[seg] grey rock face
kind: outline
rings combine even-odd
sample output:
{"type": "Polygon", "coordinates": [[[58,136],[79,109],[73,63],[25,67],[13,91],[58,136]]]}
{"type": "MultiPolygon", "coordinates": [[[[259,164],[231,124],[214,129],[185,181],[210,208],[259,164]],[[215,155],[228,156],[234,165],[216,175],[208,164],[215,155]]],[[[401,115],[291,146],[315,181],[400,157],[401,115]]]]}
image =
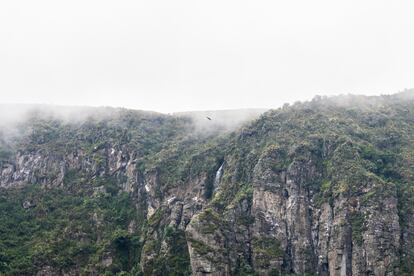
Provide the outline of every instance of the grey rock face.
{"type": "MultiPolygon", "coordinates": [[[[173,228],[185,231],[193,275],[235,275],[240,271],[240,267],[266,275],[272,272],[301,275],[316,272],[322,275],[398,275],[399,251],[401,247],[401,229],[399,221],[395,188],[387,187],[392,191],[380,199],[366,196],[378,186],[383,185],[374,178],[359,186],[361,196],[351,196],[339,195],[331,202],[316,203],[317,188],[310,184],[322,181],[324,173],[318,165],[321,157],[309,154],[299,160],[294,159],[286,168],[275,169],[274,165],[282,162],[276,149],[264,152],[254,167],[252,182],[252,197],[241,200],[228,207],[224,213],[218,213],[213,209],[207,208],[208,202],[203,195],[204,178],[194,179],[183,187],[170,189],[161,199],[155,194],[159,185],[156,173],[147,175],[141,181],[131,153],[112,148],[102,151],[107,161],[104,167],[89,159],[83,152],[72,153],[63,159],[55,159],[51,156],[40,153],[19,154],[1,169],[0,187],[13,187],[35,183],[50,187],[64,185],[65,174],[74,169],[85,172],[92,177],[103,173],[113,175],[123,176],[125,180],[120,184],[123,191],[130,193],[137,191],[145,195],[148,220],[161,208],[167,211],[162,223],[173,228]],[[253,223],[239,223],[242,218],[252,218],[253,223]]],[[[159,254],[169,251],[164,241],[158,251],[142,251],[141,264],[144,272],[147,265],[159,254]]],[[[146,243],[161,238],[156,229],[148,229],[146,243]]],[[[46,267],[37,275],[50,275],[52,268],[46,267]]],[[[93,194],[106,193],[104,187],[96,187],[93,194]]],[[[25,209],[33,207],[35,203],[27,201],[22,204],[25,209]]],[[[109,265],[110,258],[103,260],[103,265],[109,265]]],[[[96,223],[100,223],[96,215],[96,223]]],[[[134,226],[130,224],[131,232],[134,226]]]]}
{"type": "Polygon", "coordinates": [[[197,275],[209,274],[216,275],[236,275],[238,266],[243,263],[244,267],[260,274],[279,273],[291,275],[305,275],[311,273],[322,275],[398,275],[398,270],[401,228],[400,229],[395,189],[389,185],[390,192],[380,198],[373,196],[373,189],[383,184],[378,179],[365,177],[365,183],[358,184],[357,196],[349,196],[340,193],[330,201],[318,201],[317,195],[319,187],[311,184],[322,182],[325,173],[318,164],[322,158],[309,153],[306,158],[295,159],[284,169],[275,169],[274,165],[281,162],[276,149],[264,153],[255,166],[252,181],[253,192],[251,205],[244,208],[237,205],[227,209],[223,215],[208,211],[214,215],[206,215],[206,211],[193,218],[187,230],[191,240],[189,244],[193,271],[197,275]],[[244,227],[233,223],[244,214],[250,215],[254,222],[244,227]],[[210,223],[218,227],[210,227],[210,223]],[[234,257],[236,251],[240,255],[234,257]],[[244,250],[239,247],[243,244],[244,250]]]}

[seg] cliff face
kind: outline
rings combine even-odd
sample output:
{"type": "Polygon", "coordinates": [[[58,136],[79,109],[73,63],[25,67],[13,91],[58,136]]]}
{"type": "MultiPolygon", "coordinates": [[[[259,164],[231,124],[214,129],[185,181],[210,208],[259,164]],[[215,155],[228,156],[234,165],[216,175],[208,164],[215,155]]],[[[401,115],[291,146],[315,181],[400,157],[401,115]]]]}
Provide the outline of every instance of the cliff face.
{"type": "Polygon", "coordinates": [[[370,98],[356,97],[320,99],[269,112],[236,131],[216,130],[200,132],[191,119],[120,110],[105,118],[89,118],[75,123],[36,114],[11,128],[3,129],[0,141],[0,218],[3,222],[0,227],[0,274],[56,275],[102,274],[137,275],[410,275],[414,268],[414,170],[414,103],[410,97],[395,96],[370,98]]]}

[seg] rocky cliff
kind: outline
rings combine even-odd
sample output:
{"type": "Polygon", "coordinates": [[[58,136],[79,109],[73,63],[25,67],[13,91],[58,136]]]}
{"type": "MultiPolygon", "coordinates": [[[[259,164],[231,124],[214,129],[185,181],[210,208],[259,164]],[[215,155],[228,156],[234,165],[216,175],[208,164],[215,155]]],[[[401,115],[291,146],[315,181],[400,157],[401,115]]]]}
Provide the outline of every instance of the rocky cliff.
{"type": "Polygon", "coordinates": [[[201,127],[189,116],[172,116],[126,110],[108,110],[97,115],[93,112],[75,121],[40,111],[30,113],[24,120],[2,127],[0,145],[0,273],[7,275],[317,275],[410,275],[414,269],[414,103],[412,91],[391,96],[373,97],[348,96],[331,98],[320,98],[270,111],[238,128],[201,127]]]}

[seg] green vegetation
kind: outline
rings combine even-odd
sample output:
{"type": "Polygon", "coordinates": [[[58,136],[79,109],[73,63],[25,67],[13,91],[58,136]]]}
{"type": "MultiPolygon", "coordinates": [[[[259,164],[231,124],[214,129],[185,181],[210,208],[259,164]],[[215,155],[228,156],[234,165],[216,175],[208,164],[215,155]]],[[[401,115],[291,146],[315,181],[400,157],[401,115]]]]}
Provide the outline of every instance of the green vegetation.
{"type": "Polygon", "coordinates": [[[137,237],[126,232],[128,221],[137,217],[136,211],[133,206],[131,197],[125,193],[114,197],[87,198],[80,194],[73,194],[64,190],[56,189],[46,190],[37,185],[33,185],[17,190],[1,190],[0,197],[0,230],[1,266],[1,271],[8,274],[32,274],[47,264],[58,270],[64,271],[74,266],[86,268],[93,265],[97,270],[106,270],[96,263],[106,254],[113,256],[114,262],[109,269],[117,272],[130,269],[139,251],[139,244],[137,237]],[[33,206],[25,210],[22,204],[27,201],[33,206]]]}
{"type": "Polygon", "coordinates": [[[283,255],[283,251],[280,246],[280,242],[275,238],[267,237],[254,237],[252,243],[253,247],[253,251],[256,255],[256,264],[262,267],[269,267],[270,263],[270,260],[280,259],[283,255]]]}
{"type": "Polygon", "coordinates": [[[204,256],[212,252],[214,252],[208,245],[203,242],[198,240],[190,239],[191,244],[195,252],[200,255],[204,256]]]}
{"type": "Polygon", "coordinates": [[[207,208],[199,215],[198,220],[203,223],[202,224],[201,230],[203,234],[214,234],[215,231],[219,229],[222,225],[223,224],[219,214],[212,209],[211,208],[207,208]]]}
{"type": "Polygon", "coordinates": [[[280,243],[277,239],[273,238],[258,237],[253,239],[253,244],[254,252],[262,254],[270,258],[278,257],[282,256],[283,252],[280,247],[280,243]]]}
{"type": "Polygon", "coordinates": [[[355,243],[360,246],[363,244],[363,234],[365,227],[364,229],[364,224],[365,218],[364,220],[364,215],[360,213],[355,213],[357,214],[352,214],[350,219],[352,230],[352,238],[355,243]]]}
{"type": "MultiPolygon", "coordinates": [[[[172,195],[185,196],[193,192],[207,202],[198,216],[201,233],[213,236],[217,232],[231,237],[229,227],[240,227],[240,235],[254,223],[251,213],[254,192],[258,184],[287,198],[288,191],[280,190],[280,184],[292,179],[312,200],[312,206],[317,208],[325,204],[333,205],[338,199],[344,199],[351,214],[344,223],[351,226],[353,242],[362,246],[366,223],[364,215],[360,213],[363,208],[383,208],[381,198],[395,197],[398,203],[398,214],[403,238],[412,240],[414,195],[414,103],[395,96],[386,96],[373,99],[349,96],[344,98],[317,99],[269,111],[256,120],[234,132],[216,131],[200,133],[189,118],[120,109],[107,109],[103,117],[91,115],[87,120],[75,123],[36,114],[16,127],[16,132],[0,131],[0,165],[5,171],[2,181],[8,181],[7,169],[27,160],[17,160],[17,156],[31,155],[45,162],[32,161],[31,181],[20,187],[0,188],[0,275],[31,275],[49,265],[56,273],[73,272],[82,275],[190,275],[191,271],[184,229],[170,225],[169,217],[172,211],[164,202],[172,195]],[[163,204],[147,220],[147,194],[144,187],[150,181],[155,195],[153,200],[163,204]],[[219,189],[215,190],[214,181],[217,169],[225,163],[219,189]],[[189,183],[196,183],[198,191],[189,190],[189,183]],[[135,167],[136,171],[126,173],[126,165],[135,167]],[[63,185],[56,184],[59,177],[63,177],[63,185]],[[150,256],[144,265],[143,255],[150,256]],[[133,182],[133,187],[125,187],[133,182]]],[[[251,245],[264,266],[272,260],[283,260],[287,258],[276,239],[257,237],[251,245]]],[[[414,254],[411,250],[400,258],[401,275],[414,270],[414,254]]],[[[196,253],[207,257],[213,248],[200,241],[190,240],[196,253]]],[[[236,271],[242,275],[255,274],[252,264],[240,259],[236,271]]],[[[276,269],[271,272],[276,275],[285,273],[276,269]]]]}

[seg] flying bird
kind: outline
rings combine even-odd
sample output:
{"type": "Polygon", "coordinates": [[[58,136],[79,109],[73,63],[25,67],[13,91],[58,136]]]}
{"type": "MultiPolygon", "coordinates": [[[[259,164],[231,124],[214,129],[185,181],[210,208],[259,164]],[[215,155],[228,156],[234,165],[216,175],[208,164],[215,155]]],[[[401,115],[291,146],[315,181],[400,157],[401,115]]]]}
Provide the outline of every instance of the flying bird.
{"type": "Polygon", "coordinates": [[[212,120],[210,117],[206,116],[206,117],[208,120],[212,120]]]}

